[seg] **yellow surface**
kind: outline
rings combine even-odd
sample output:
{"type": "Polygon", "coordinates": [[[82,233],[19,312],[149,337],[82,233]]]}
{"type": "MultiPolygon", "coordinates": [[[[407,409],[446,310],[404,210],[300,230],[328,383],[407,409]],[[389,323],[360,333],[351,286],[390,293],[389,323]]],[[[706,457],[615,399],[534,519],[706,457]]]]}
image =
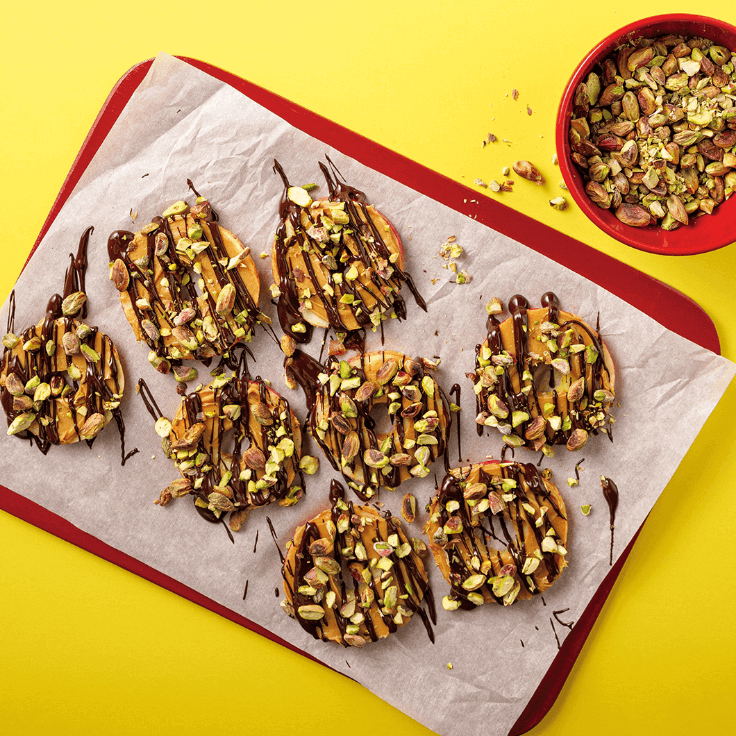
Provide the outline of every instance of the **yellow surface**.
{"type": "MultiPolygon", "coordinates": [[[[0,229],[0,297],[9,292],[88,130],[112,86],[129,67],[159,51],[202,58],[310,108],[461,182],[495,178],[518,157],[533,160],[552,184],[538,189],[521,182],[502,201],[669,283],[698,301],[716,321],[725,355],[736,360],[733,288],[736,272],[734,246],[704,256],[670,259],[636,252],[601,234],[574,205],[563,214],[548,207],[560,174],[551,164],[557,101],[573,67],[600,38],[640,16],[665,9],[625,0],[613,4],[581,2],[405,2],[337,3],[187,2],[171,3],[25,3],[5,4],[0,62],[3,223],[0,229]],[[480,148],[488,131],[514,144],[480,148]],[[509,97],[512,87],[521,92],[517,103],[509,97]]],[[[427,730],[350,681],[8,515],[0,513],[0,730],[5,734],[218,734],[378,733],[429,734],[427,730]]],[[[657,505],[558,702],[533,734],[677,734],[730,732],[734,655],[733,611],[736,598],[730,570],[734,536],[732,447],[736,446],[736,388],[729,389],[657,505]]],[[[717,3],[722,18],[736,24],[736,4],[717,3]]],[[[692,3],[670,2],[666,10],[692,12],[692,3]]]]}

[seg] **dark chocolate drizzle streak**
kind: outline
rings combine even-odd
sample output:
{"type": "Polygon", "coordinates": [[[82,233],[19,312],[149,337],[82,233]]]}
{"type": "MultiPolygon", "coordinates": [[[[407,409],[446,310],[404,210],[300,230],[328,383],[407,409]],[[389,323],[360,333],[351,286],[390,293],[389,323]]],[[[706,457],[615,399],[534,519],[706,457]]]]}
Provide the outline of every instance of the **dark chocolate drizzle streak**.
{"type": "MultiPolygon", "coordinates": [[[[398,629],[393,613],[385,612],[378,602],[384,599],[383,581],[389,580],[397,589],[397,610],[404,619],[416,614],[422,619],[431,642],[435,642],[432,624],[436,624],[436,612],[433,596],[420,558],[413,551],[400,523],[387,510],[381,514],[386,524],[386,535],[380,534],[378,518],[345,500],[345,489],[339,482],[332,480],[330,486],[331,520],[335,530],[334,550],[328,555],[340,564],[341,572],[347,564],[350,576],[330,575],[327,590],[332,589],[338,599],[332,610],[340,635],[340,644],[349,646],[350,639],[346,629],[351,623],[350,617],[341,613],[341,606],[347,602],[349,593],[354,595],[356,602],[355,613],[363,613],[359,636],[376,641],[380,638],[374,623],[380,619],[390,634],[398,629]],[[388,538],[395,534],[399,541],[399,547],[388,546],[392,550],[387,556],[393,563],[391,569],[380,576],[372,576],[370,561],[377,553],[365,545],[368,559],[359,561],[355,551],[357,542],[362,544],[361,519],[372,520],[373,543],[387,543],[388,538]],[[403,557],[397,557],[397,550],[406,544],[411,551],[403,557]],[[422,599],[426,602],[427,610],[421,607],[422,599]],[[363,569],[369,573],[365,579],[362,574],[363,569]]],[[[315,604],[315,599],[323,600],[323,595],[311,596],[299,591],[299,587],[304,584],[306,574],[314,568],[315,562],[309,550],[311,543],[320,538],[318,525],[310,521],[306,524],[300,541],[294,553],[294,570],[287,563],[281,566],[288,600],[300,625],[315,638],[327,640],[321,620],[305,620],[298,613],[300,606],[315,604]]]]}
{"type": "Polygon", "coordinates": [[[541,323],[545,328],[541,333],[548,338],[547,346],[552,345],[550,360],[563,359],[571,369],[560,392],[555,387],[556,369],[548,363],[548,376],[539,376],[545,365],[541,356],[529,354],[529,334],[539,326],[528,324],[529,301],[517,293],[509,302],[513,331],[514,350],[507,349],[502,338],[501,323],[495,315],[489,315],[486,323],[487,337],[485,343],[476,345],[475,374],[467,374],[480,389],[476,393],[476,430],[480,437],[487,426],[496,426],[502,431],[505,441],[538,450],[545,445],[567,444],[576,429],[596,436],[601,430],[612,440],[611,424],[605,425],[611,402],[596,401],[594,393],[610,384],[610,373],[605,363],[600,334],[575,318],[560,323],[559,300],[553,292],[546,292],[540,301],[548,313],[541,323]],[[567,391],[571,382],[581,376],[585,377],[584,391],[580,399],[570,403],[567,391]],[[597,353],[592,363],[587,362],[588,351],[572,353],[570,347],[586,344],[582,334],[586,334],[597,353]],[[533,420],[542,415],[547,421],[540,436],[532,425],[533,420]],[[560,428],[555,430],[549,420],[551,416],[560,419],[560,428]],[[513,420],[514,411],[518,413],[515,427],[513,420]],[[486,350],[490,351],[490,357],[482,357],[486,350]]]}
{"type": "Polygon", "coordinates": [[[401,319],[406,318],[406,305],[399,293],[402,283],[406,283],[420,308],[427,312],[427,306],[417,289],[411,276],[402,269],[398,260],[391,262],[392,252],[371,216],[365,194],[346,183],[328,156],[329,168],[320,162],[320,167],[328,185],[330,203],[344,203],[344,212],[349,221],[328,232],[322,218],[316,219],[317,210],[301,207],[288,198],[290,183],[280,163],[274,159],[274,172],[281,177],[284,187],[279,207],[280,223],[277,230],[274,245],[280,292],[277,308],[281,329],[301,344],[309,343],[313,334],[313,327],[304,316],[312,310],[312,302],[323,305],[329,326],[339,331],[353,333],[371,324],[373,329],[389,316],[401,319]],[[293,256],[288,252],[295,246],[302,250],[307,274],[293,264],[293,256]],[[346,275],[351,269],[359,267],[361,272],[369,271],[369,278],[348,279],[346,275]],[[359,326],[358,330],[349,330],[342,318],[350,313],[359,326]],[[342,301],[342,297],[354,299],[350,305],[342,301]],[[320,288],[317,273],[326,284],[320,288]],[[338,236],[336,241],[330,238],[330,234],[338,236]],[[368,308],[366,298],[374,305],[368,308]]]}

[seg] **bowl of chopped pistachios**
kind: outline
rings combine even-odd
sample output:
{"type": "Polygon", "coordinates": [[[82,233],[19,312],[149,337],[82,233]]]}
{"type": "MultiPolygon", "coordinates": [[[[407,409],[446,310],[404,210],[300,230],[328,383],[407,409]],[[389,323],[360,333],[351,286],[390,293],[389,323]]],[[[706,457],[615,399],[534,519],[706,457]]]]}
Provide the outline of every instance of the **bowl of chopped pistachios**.
{"type": "Polygon", "coordinates": [[[736,133],[736,27],[709,17],[671,14],[643,19],[615,32],[599,43],[583,60],[568,82],[558,111],[556,137],[558,157],[564,180],[576,202],[592,221],[611,236],[632,247],[659,254],[688,255],[712,251],[736,241],[736,133]]]}

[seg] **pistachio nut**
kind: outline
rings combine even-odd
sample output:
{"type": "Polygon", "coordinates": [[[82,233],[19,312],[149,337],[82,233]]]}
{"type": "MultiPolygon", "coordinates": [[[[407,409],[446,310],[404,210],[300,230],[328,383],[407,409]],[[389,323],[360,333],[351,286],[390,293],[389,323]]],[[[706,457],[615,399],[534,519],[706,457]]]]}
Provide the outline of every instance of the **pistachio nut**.
{"type": "Polygon", "coordinates": [[[89,441],[93,439],[101,432],[105,425],[105,417],[101,414],[95,413],[88,417],[79,432],[80,439],[82,440],[89,441]]]}
{"type": "Polygon", "coordinates": [[[301,457],[299,464],[300,469],[308,475],[312,475],[316,473],[319,468],[319,459],[316,457],[308,455],[305,455],[301,457]]]}
{"type": "Polygon", "coordinates": [[[235,288],[232,283],[227,283],[221,290],[218,296],[216,304],[216,312],[221,315],[227,315],[232,311],[235,301],[236,293],[235,288]]]}
{"type": "Polygon", "coordinates": [[[111,278],[116,289],[120,292],[126,291],[128,289],[130,282],[130,276],[127,267],[122,259],[117,258],[113,263],[111,271],[111,278]]]}
{"type": "Polygon", "coordinates": [[[31,412],[24,412],[15,417],[9,426],[7,431],[7,435],[14,435],[26,430],[32,425],[36,418],[35,414],[31,412]]]}
{"type": "Polygon", "coordinates": [[[86,302],[87,298],[84,292],[78,291],[67,296],[62,302],[61,308],[63,316],[72,317],[79,313],[86,302]]]}
{"type": "Polygon", "coordinates": [[[407,523],[412,523],[416,517],[416,510],[417,506],[416,499],[412,494],[408,493],[404,495],[402,501],[401,512],[402,516],[407,523]]]}
{"type": "Polygon", "coordinates": [[[527,180],[539,185],[544,184],[544,179],[535,166],[528,161],[522,160],[514,162],[513,167],[516,174],[527,180]]]}

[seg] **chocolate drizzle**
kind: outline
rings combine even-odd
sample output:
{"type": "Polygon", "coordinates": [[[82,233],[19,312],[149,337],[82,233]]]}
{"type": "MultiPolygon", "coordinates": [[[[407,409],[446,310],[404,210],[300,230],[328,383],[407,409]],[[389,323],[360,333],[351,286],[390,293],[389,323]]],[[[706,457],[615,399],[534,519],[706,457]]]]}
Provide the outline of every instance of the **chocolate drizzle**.
{"type": "Polygon", "coordinates": [[[197,359],[207,362],[215,356],[224,354],[233,347],[251,341],[253,324],[270,325],[270,320],[259,309],[244,280],[241,270],[250,255],[236,257],[228,251],[217,214],[206,199],[199,196],[191,181],[186,181],[198,197],[196,205],[187,213],[155,218],[142,232],[114,231],[108,238],[108,257],[123,276],[121,298],[129,319],[133,316],[137,333],[151,349],[149,360],[162,372],[168,372],[171,364],[180,364],[182,360],[197,359]],[[234,289],[232,309],[217,311],[219,296],[225,287],[234,289]],[[203,234],[197,239],[191,240],[198,226],[203,234]]]}
{"type": "MultiPolygon", "coordinates": [[[[209,387],[185,395],[170,434],[163,443],[166,454],[174,459],[186,482],[178,489],[176,480],[162,495],[162,503],[168,502],[170,496],[192,495],[197,512],[208,521],[218,524],[230,511],[230,529],[238,531],[252,509],[277,501],[283,506],[294,505],[304,494],[304,482],[299,463],[301,452],[299,428],[287,400],[272,390],[260,376],[252,380],[248,371],[245,346],[239,346],[228,358],[226,364],[237,369],[233,376],[218,375],[209,387]],[[225,446],[232,442],[232,451],[226,451],[225,446]]],[[[153,401],[154,410],[149,409],[154,418],[159,410],[153,401]]],[[[149,402],[142,391],[143,401],[149,402]]]]}
{"type": "Polygon", "coordinates": [[[614,481],[604,476],[601,476],[601,485],[604,497],[607,503],[609,510],[611,538],[610,543],[610,550],[609,565],[612,565],[613,558],[614,538],[614,530],[615,514],[617,509],[619,498],[619,494],[618,489],[614,481]]]}
{"type": "Polygon", "coordinates": [[[540,473],[534,465],[510,461],[486,463],[455,471],[445,477],[430,507],[431,518],[427,525],[433,552],[451,587],[450,605],[470,609],[492,599],[500,604],[509,605],[520,595],[525,598],[544,592],[559,576],[565,564],[566,517],[561,497],[548,479],[548,471],[540,473]]]}
{"type": "Polygon", "coordinates": [[[436,623],[436,610],[422,561],[414,552],[399,522],[387,511],[380,515],[368,506],[354,506],[352,501],[345,501],[345,491],[341,484],[333,480],[330,487],[331,511],[324,512],[298,530],[294,540],[287,548],[287,559],[282,568],[287,606],[305,631],[322,640],[332,639],[346,646],[363,646],[367,639],[374,641],[389,635],[416,613],[424,623],[430,640],[434,642],[432,623],[436,623]],[[304,605],[312,609],[322,608],[325,616],[317,620],[304,618],[299,611],[304,605]],[[320,576],[316,563],[331,571],[328,575],[320,576]],[[329,594],[334,594],[334,604],[327,603],[329,594]],[[351,576],[342,576],[346,565],[351,576]],[[427,602],[426,612],[421,606],[422,599],[427,602]]]}
{"type": "Polygon", "coordinates": [[[448,440],[452,419],[446,394],[428,371],[429,362],[411,358],[392,351],[382,351],[359,355],[347,362],[331,355],[323,366],[298,348],[286,363],[306,395],[308,414],[305,424],[334,468],[342,473],[348,484],[361,500],[366,501],[375,496],[381,486],[393,489],[411,476],[426,477],[428,466],[440,456],[444,456],[446,470],[448,466],[448,440]],[[377,431],[370,411],[378,404],[386,404],[392,429],[385,435],[377,431]]]}
{"type": "Polygon", "coordinates": [[[289,198],[290,183],[280,163],[274,160],[274,172],[281,177],[284,187],[279,207],[280,220],[274,243],[274,258],[280,295],[277,308],[281,329],[301,344],[311,341],[314,324],[350,334],[370,325],[374,330],[388,317],[402,319],[406,318],[406,304],[398,291],[405,282],[420,307],[426,312],[427,307],[411,276],[403,270],[403,255],[398,235],[391,225],[367,201],[364,193],[347,185],[328,156],[329,167],[319,163],[329,190],[328,200],[302,207],[289,198]]]}
{"type": "MultiPolygon", "coordinates": [[[[451,387],[449,394],[454,397],[454,402],[459,408],[461,399],[461,385],[456,383],[451,387]]],[[[461,426],[460,428],[461,419],[458,411],[457,422],[457,432],[458,454],[458,462],[462,463],[461,440],[461,426]]]]}
{"type": "MultiPolygon", "coordinates": [[[[63,295],[55,294],[49,300],[42,322],[27,329],[19,336],[19,346],[4,349],[1,373],[6,379],[0,393],[0,398],[9,426],[22,415],[34,417],[30,427],[17,433],[22,438],[34,443],[44,455],[52,446],[76,441],[84,435],[90,448],[100,430],[112,417],[117,421],[121,440],[121,465],[138,450],[125,454],[125,427],[119,404],[122,398],[123,380],[116,350],[109,337],[78,321],[87,315],[86,297],[73,317],[62,314],[62,303],[68,297],[79,292],[84,293],[89,238],[94,228],[90,226],[81,235],[76,255],[69,254],[70,264],[65,273],[63,295]],[[74,356],[68,355],[63,347],[65,336],[72,332],[80,346],[74,356]],[[12,396],[6,380],[12,375],[27,389],[21,396],[12,396]],[[26,350],[23,346],[29,342],[37,342],[37,348],[26,350]],[[62,435],[62,423],[68,424],[62,435]],[[96,423],[95,429],[88,422],[96,423]]],[[[15,291],[10,299],[8,332],[13,333],[15,325],[15,291]]]]}
{"type": "Polygon", "coordinates": [[[552,291],[542,296],[542,310],[531,310],[527,298],[517,294],[509,302],[513,340],[504,339],[504,329],[495,314],[487,317],[487,341],[476,346],[476,374],[469,374],[476,387],[476,429],[480,437],[487,426],[499,428],[506,444],[541,450],[545,445],[566,444],[569,450],[581,449],[590,434],[606,433],[612,441],[611,424],[606,422],[614,396],[611,372],[599,333],[574,316],[564,316],[559,309],[559,301],[552,291]],[[536,315],[533,324],[529,323],[530,310],[536,315]]]}

